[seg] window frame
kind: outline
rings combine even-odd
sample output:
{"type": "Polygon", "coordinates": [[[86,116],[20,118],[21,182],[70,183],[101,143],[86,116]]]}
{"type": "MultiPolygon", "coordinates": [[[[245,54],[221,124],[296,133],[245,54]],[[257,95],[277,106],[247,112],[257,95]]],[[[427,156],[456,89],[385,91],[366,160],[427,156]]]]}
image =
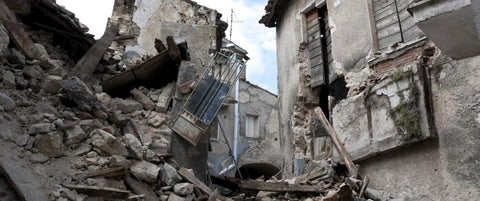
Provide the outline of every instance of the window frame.
{"type": "Polygon", "coordinates": [[[244,133],[246,138],[258,139],[262,139],[263,137],[260,131],[260,124],[259,119],[260,121],[260,116],[257,114],[248,114],[248,112],[245,116],[245,133],[244,133]],[[253,124],[254,134],[255,135],[249,136],[250,131],[249,126],[250,123],[249,118],[253,118],[254,126],[253,124]]]}

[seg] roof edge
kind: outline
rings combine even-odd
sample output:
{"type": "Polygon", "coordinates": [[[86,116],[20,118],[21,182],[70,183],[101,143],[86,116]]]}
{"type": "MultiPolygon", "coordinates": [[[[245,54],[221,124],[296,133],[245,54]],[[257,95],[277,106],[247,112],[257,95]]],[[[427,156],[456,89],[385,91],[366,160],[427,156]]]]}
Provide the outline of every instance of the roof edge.
{"type": "Polygon", "coordinates": [[[265,7],[265,13],[259,21],[260,24],[263,24],[267,27],[276,27],[278,20],[279,15],[288,4],[291,0],[268,0],[267,4],[265,7]]]}

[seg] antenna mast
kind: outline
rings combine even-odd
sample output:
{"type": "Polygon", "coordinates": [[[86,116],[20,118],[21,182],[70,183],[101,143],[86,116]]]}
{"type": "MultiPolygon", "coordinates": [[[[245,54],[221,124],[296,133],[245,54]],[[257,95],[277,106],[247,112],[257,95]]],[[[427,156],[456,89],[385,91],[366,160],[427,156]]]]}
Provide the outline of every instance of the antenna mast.
{"type": "MultiPolygon", "coordinates": [[[[233,24],[235,22],[242,23],[242,21],[239,21],[237,17],[234,13],[233,9],[231,9],[230,24],[229,38],[230,42],[232,40],[232,36],[233,24]],[[233,18],[235,15],[236,20],[234,22],[233,18]]],[[[227,20],[228,22],[228,19],[227,20]]]]}

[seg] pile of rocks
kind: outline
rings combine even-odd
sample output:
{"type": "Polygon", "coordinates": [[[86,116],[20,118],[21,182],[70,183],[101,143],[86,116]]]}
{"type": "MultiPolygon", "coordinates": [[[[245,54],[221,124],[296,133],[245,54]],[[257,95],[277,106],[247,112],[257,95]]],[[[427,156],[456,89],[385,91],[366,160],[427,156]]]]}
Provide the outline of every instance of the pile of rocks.
{"type": "Polygon", "coordinates": [[[12,153],[11,163],[23,163],[32,171],[45,192],[50,192],[50,200],[92,200],[89,196],[109,197],[106,187],[117,192],[127,191],[130,198],[142,198],[146,200],[191,200],[205,195],[193,184],[188,182],[177,173],[178,166],[169,154],[170,138],[173,132],[168,126],[172,114],[165,101],[171,93],[162,93],[162,89],[147,89],[141,86],[130,91],[131,96],[124,98],[112,97],[102,91],[100,86],[91,85],[76,77],[69,76],[69,69],[75,64],[60,46],[54,46],[48,32],[38,32],[33,38],[38,54],[37,59],[28,59],[12,45],[5,29],[0,23],[0,96],[0,143],[2,151],[12,153]],[[105,193],[104,195],[92,195],[92,188],[105,193]]]}

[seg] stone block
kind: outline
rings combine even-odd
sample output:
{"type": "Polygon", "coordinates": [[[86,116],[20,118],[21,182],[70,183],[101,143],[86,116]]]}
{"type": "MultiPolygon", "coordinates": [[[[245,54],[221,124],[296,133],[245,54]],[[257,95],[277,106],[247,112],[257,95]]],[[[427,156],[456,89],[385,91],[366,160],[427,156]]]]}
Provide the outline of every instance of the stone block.
{"type": "Polygon", "coordinates": [[[3,83],[6,88],[13,89],[15,88],[15,76],[12,72],[7,70],[3,75],[2,79],[3,81],[3,83]]]}
{"type": "Polygon", "coordinates": [[[67,146],[70,145],[79,143],[86,139],[88,136],[84,131],[79,125],[76,125],[72,128],[70,128],[65,130],[66,138],[65,143],[67,146]]]}
{"type": "Polygon", "coordinates": [[[36,134],[47,133],[51,131],[54,127],[54,125],[50,123],[36,123],[38,124],[33,124],[28,126],[28,133],[31,134],[36,134]]]}
{"type": "Polygon", "coordinates": [[[56,94],[61,89],[61,85],[60,82],[62,79],[61,77],[52,75],[48,75],[50,76],[47,76],[45,80],[44,80],[42,84],[42,88],[43,88],[45,92],[53,94],[56,94]]]}
{"type": "Polygon", "coordinates": [[[194,189],[194,185],[189,183],[176,183],[174,187],[174,193],[181,196],[186,196],[192,194],[194,189]]]}
{"type": "Polygon", "coordinates": [[[132,89],[130,92],[133,96],[134,99],[142,104],[144,109],[147,110],[153,110],[155,107],[155,105],[153,101],[146,95],[140,90],[135,88],[136,89],[132,89]]]}
{"type": "Polygon", "coordinates": [[[143,148],[141,143],[139,139],[133,135],[128,133],[124,135],[124,139],[127,147],[133,157],[138,159],[142,159],[143,157],[143,148]]]}
{"type": "Polygon", "coordinates": [[[49,157],[59,157],[64,155],[65,147],[63,143],[63,133],[59,132],[49,132],[49,133],[42,135],[37,135],[37,138],[35,146],[38,150],[41,153],[49,157]]]}
{"type": "Polygon", "coordinates": [[[15,101],[6,94],[2,92],[0,92],[0,106],[6,111],[12,111],[16,106],[16,105],[15,101]]]}
{"type": "Polygon", "coordinates": [[[161,126],[166,123],[166,117],[162,114],[157,114],[152,117],[153,118],[148,119],[147,124],[147,125],[157,128],[161,126]]]}
{"type": "Polygon", "coordinates": [[[118,110],[125,114],[134,112],[140,110],[142,110],[143,106],[142,104],[137,101],[130,99],[113,98],[111,102],[111,108],[114,110],[118,110]]]}
{"type": "MultiPolygon", "coordinates": [[[[407,72],[400,71],[392,74],[390,78],[384,79],[364,92],[344,100],[335,106],[333,114],[333,125],[340,139],[344,144],[351,157],[355,160],[362,159],[412,143],[423,140],[431,136],[431,133],[427,118],[430,114],[426,112],[422,88],[418,76],[411,72],[407,72]]],[[[338,156],[336,149],[333,155],[338,156]]]]}
{"type": "MultiPolygon", "coordinates": [[[[354,159],[365,156],[369,153],[370,149],[369,145],[370,145],[369,129],[368,125],[369,125],[367,114],[367,109],[364,103],[364,97],[363,93],[355,96],[348,99],[343,100],[338,104],[335,107],[333,111],[333,122],[332,124],[341,142],[343,142],[347,151],[351,156],[354,159]]],[[[338,152],[334,148],[334,156],[338,156],[338,152]]]]}
{"type": "Polygon", "coordinates": [[[173,94],[175,90],[175,83],[173,82],[168,84],[162,89],[162,92],[159,96],[158,101],[157,99],[156,110],[158,112],[165,113],[167,110],[170,102],[173,96],[173,94]]]}
{"type": "Polygon", "coordinates": [[[28,77],[38,79],[42,79],[43,77],[42,69],[38,66],[25,66],[23,70],[23,74],[28,77]]]}
{"type": "Polygon", "coordinates": [[[95,129],[91,134],[92,144],[95,148],[97,148],[107,155],[115,155],[127,156],[128,152],[124,144],[117,139],[116,137],[109,133],[103,130],[99,129],[95,129]]]}
{"type": "Polygon", "coordinates": [[[140,161],[133,163],[132,166],[131,165],[130,170],[134,176],[135,176],[139,179],[148,182],[155,182],[159,173],[160,167],[152,163],[151,163],[144,161],[140,161]]]}
{"type": "Polygon", "coordinates": [[[177,173],[176,169],[167,163],[166,163],[159,165],[161,183],[165,184],[167,186],[174,186],[174,185],[182,180],[181,176],[177,173]]]}

